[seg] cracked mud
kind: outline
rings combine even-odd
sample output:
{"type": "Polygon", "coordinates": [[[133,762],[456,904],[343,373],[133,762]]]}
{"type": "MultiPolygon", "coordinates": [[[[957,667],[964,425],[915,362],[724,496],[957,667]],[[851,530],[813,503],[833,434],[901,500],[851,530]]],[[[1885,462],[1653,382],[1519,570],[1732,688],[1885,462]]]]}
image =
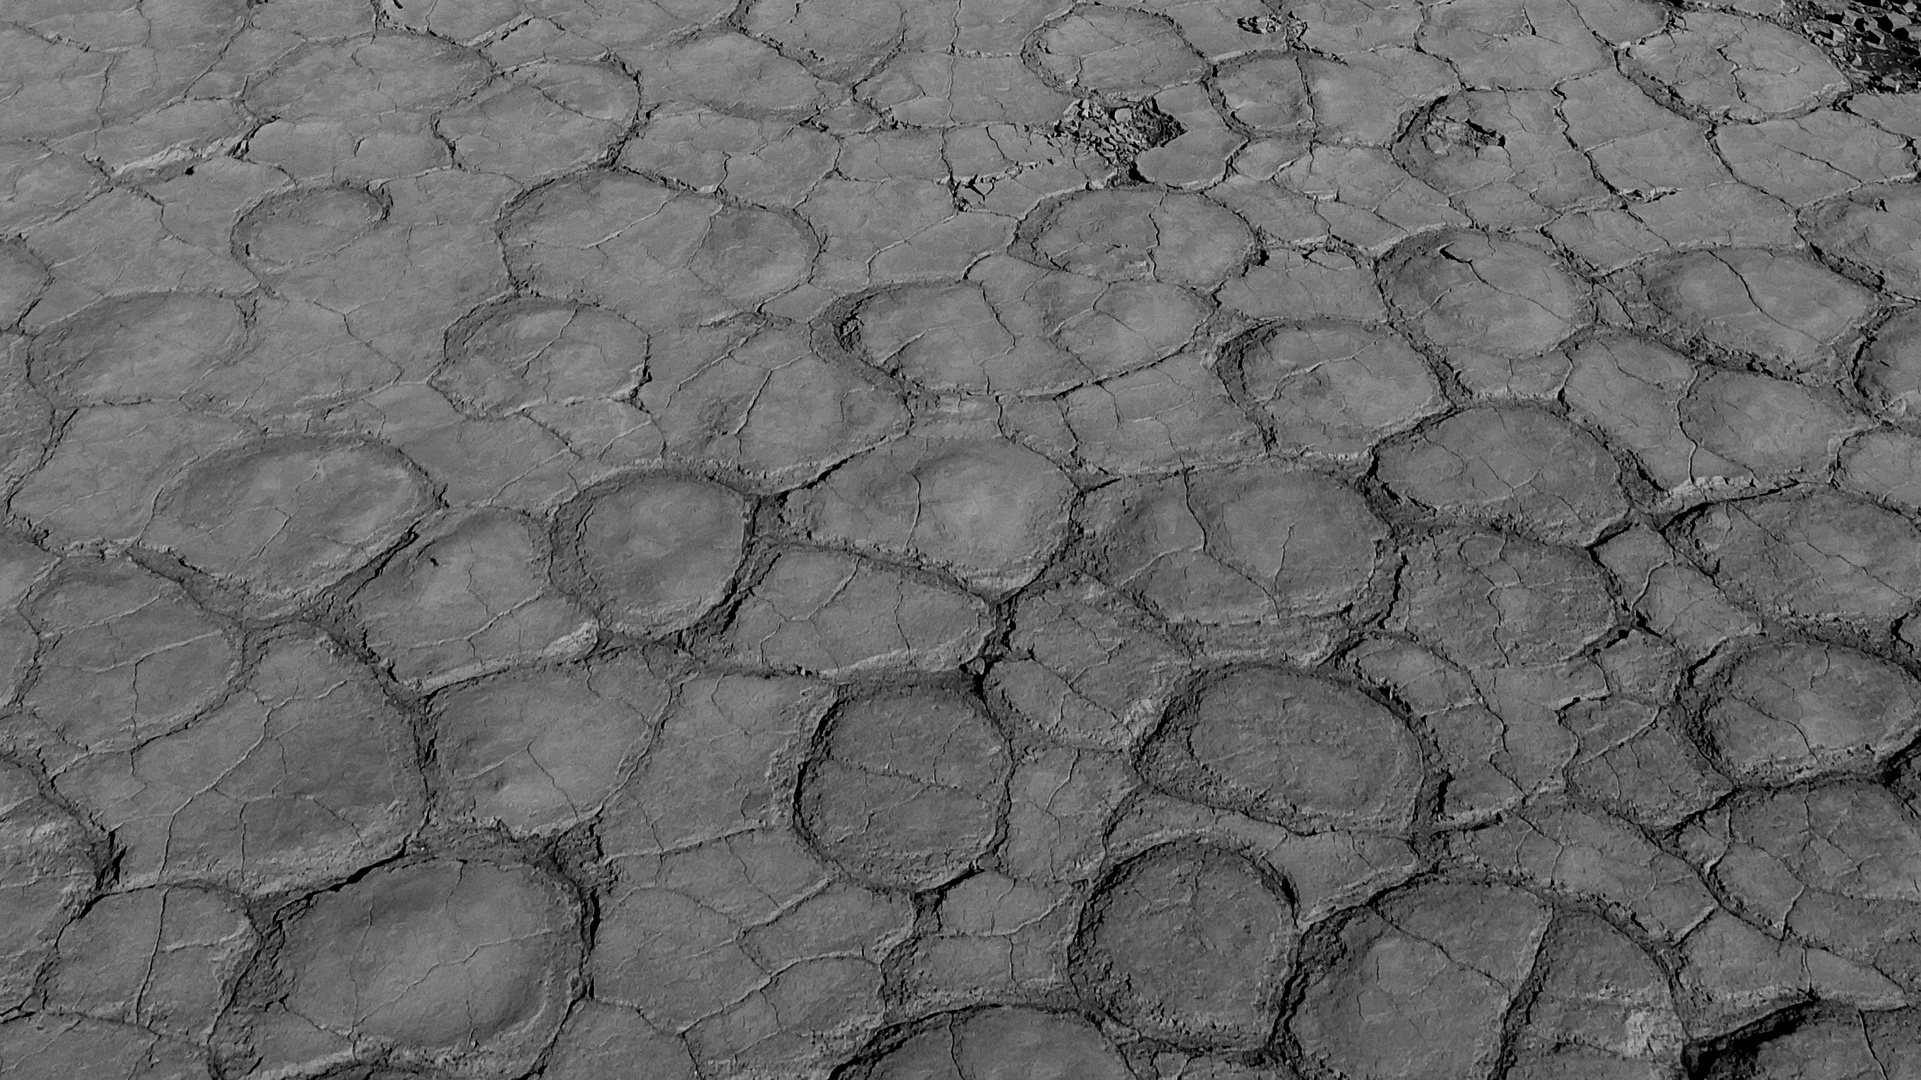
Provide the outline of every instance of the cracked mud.
{"type": "Polygon", "coordinates": [[[50,1080],[1921,1080],[1921,9],[1904,0],[8,0],[0,19],[0,1077],[50,1080]]]}

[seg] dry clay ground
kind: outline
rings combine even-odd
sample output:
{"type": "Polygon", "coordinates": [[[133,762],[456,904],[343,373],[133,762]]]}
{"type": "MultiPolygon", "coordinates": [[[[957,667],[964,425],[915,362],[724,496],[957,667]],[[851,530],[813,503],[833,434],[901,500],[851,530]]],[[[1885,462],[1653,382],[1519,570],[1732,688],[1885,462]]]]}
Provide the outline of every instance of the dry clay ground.
{"type": "Polygon", "coordinates": [[[3,0],[0,13],[0,949],[0,1074],[11,1080],[798,1079],[895,1080],[1915,1080],[1921,1073],[1921,438],[1921,99],[1800,34],[1806,10],[1747,0],[1721,8],[1597,0],[495,0],[3,0]]]}

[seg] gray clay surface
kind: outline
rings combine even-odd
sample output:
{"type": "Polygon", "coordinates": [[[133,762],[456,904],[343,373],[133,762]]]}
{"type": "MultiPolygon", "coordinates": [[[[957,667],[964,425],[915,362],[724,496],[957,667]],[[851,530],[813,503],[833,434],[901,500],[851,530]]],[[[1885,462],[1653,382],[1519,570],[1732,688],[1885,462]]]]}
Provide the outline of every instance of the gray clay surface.
{"type": "Polygon", "coordinates": [[[1921,8],[1912,0],[0,0],[0,1080],[1921,1080],[1921,8]]]}

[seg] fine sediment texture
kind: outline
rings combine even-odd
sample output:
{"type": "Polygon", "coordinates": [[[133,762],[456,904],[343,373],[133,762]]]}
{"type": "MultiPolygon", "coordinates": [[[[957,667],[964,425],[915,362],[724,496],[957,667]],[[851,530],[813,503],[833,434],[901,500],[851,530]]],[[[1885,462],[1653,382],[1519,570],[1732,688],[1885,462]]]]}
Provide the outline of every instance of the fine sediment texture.
{"type": "Polygon", "coordinates": [[[8,0],[0,26],[0,1078],[64,1080],[1921,1080],[1921,7],[1900,0],[8,0]]]}

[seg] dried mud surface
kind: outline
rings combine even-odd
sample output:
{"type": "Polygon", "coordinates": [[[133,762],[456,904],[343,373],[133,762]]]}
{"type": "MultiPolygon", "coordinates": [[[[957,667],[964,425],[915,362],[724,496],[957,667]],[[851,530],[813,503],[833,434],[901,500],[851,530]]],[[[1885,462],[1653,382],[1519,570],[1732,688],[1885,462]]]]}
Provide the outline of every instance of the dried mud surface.
{"type": "Polygon", "coordinates": [[[0,1077],[51,1080],[1921,1080],[1921,9],[1879,0],[9,0],[0,25],[0,1077]]]}

